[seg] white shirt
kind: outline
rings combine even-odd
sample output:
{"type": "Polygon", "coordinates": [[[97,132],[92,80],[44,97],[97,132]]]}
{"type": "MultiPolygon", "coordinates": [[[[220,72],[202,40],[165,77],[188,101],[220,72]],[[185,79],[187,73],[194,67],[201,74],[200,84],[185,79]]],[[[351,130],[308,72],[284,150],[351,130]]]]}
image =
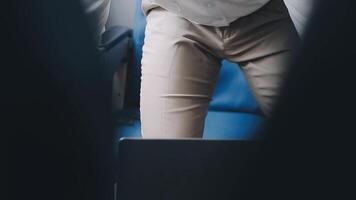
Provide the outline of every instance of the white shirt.
{"type": "Polygon", "coordinates": [[[93,29],[97,41],[99,42],[101,33],[104,32],[106,23],[109,15],[109,12],[111,0],[80,0],[82,6],[84,11],[84,13],[93,29]]]}
{"type": "Polygon", "coordinates": [[[305,28],[312,10],[316,1],[317,0],[285,0],[285,3],[289,11],[291,17],[299,34],[302,35],[303,35],[304,31],[305,28]]]}
{"type": "Polygon", "coordinates": [[[232,22],[241,17],[248,15],[257,10],[271,0],[146,0],[156,4],[165,9],[189,20],[190,21],[203,25],[215,26],[217,27],[228,26],[232,22]]]}

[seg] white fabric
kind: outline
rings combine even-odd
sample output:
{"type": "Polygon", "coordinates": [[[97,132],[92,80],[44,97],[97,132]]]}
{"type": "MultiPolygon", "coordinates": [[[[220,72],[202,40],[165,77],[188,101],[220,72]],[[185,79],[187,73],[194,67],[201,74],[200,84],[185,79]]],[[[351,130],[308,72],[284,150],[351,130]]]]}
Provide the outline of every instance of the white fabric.
{"type": "Polygon", "coordinates": [[[148,1],[157,4],[163,8],[178,15],[198,24],[205,25],[214,26],[218,27],[227,26],[232,22],[241,17],[248,15],[262,7],[265,4],[271,0],[146,0],[148,1]]]}
{"type": "Polygon", "coordinates": [[[308,24],[309,17],[316,1],[317,0],[284,0],[293,21],[297,30],[300,35],[303,35],[307,22],[308,24]]]}
{"type": "Polygon", "coordinates": [[[106,10],[110,3],[110,0],[80,0],[80,1],[84,8],[85,12],[85,13],[102,12],[105,10],[106,10]]]}
{"type": "Polygon", "coordinates": [[[110,4],[111,0],[80,0],[81,3],[85,14],[89,22],[93,29],[97,42],[99,42],[101,33],[103,33],[105,29],[105,25],[107,21],[109,14],[110,4]]]}

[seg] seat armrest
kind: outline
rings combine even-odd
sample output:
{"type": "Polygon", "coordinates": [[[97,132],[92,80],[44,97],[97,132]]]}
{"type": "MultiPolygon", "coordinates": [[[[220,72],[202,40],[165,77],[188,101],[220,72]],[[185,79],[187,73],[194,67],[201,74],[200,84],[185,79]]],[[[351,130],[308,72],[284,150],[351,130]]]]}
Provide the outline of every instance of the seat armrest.
{"type": "Polygon", "coordinates": [[[131,37],[132,34],[130,33],[132,32],[129,28],[121,26],[115,26],[110,28],[102,34],[101,42],[98,47],[100,51],[106,51],[110,49],[126,38],[131,37]]]}
{"type": "Polygon", "coordinates": [[[98,46],[99,53],[101,58],[104,73],[108,81],[112,82],[112,107],[113,111],[117,110],[121,110],[123,107],[125,94],[128,59],[130,55],[131,47],[131,30],[128,28],[120,26],[114,26],[103,33],[101,37],[101,42],[98,46]]]}

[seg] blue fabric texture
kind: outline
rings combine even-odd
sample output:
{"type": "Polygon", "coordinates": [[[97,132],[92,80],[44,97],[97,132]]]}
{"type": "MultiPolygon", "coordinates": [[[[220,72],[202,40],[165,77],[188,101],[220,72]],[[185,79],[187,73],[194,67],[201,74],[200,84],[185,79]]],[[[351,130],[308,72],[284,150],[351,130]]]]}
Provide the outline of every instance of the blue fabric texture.
{"type": "Polygon", "coordinates": [[[142,47],[144,43],[144,39],[146,23],[145,17],[142,11],[141,6],[141,0],[136,0],[136,10],[133,30],[132,32],[133,44],[132,42],[133,48],[132,55],[130,61],[130,66],[128,69],[128,79],[127,88],[126,101],[129,106],[138,106],[139,104],[141,73],[142,47]]]}
{"type": "Polygon", "coordinates": [[[260,113],[259,107],[257,102],[250,89],[247,81],[242,70],[240,68],[238,64],[232,63],[226,60],[224,60],[221,67],[219,79],[213,97],[213,99],[210,105],[210,110],[218,111],[237,112],[255,113],[256,114],[260,113]]]}

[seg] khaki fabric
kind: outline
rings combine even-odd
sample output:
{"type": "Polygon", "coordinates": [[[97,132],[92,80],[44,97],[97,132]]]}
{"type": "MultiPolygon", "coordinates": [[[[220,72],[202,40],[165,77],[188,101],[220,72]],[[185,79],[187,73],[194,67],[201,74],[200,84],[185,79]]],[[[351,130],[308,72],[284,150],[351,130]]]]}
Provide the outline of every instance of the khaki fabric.
{"type": "Polygon", "coordinates": [[[142,135],[146,138],[175,138],[202,137],[205,119],[218,77],[222,59],[227,59],[233,62],[239,63],[247,78],[264,114],[268,116],[279,94],[280,87],[288,69],[288,63],[299,42],[299,38],[283,1],[273,0],[259,10],[235,21],[226,27],[214,27],[195,24],[162,8],[144,4],[144,9],[150,6],[151,10],[147,9],[147,24],[143,49],[141,93],[141,109],[142,135]]]}

